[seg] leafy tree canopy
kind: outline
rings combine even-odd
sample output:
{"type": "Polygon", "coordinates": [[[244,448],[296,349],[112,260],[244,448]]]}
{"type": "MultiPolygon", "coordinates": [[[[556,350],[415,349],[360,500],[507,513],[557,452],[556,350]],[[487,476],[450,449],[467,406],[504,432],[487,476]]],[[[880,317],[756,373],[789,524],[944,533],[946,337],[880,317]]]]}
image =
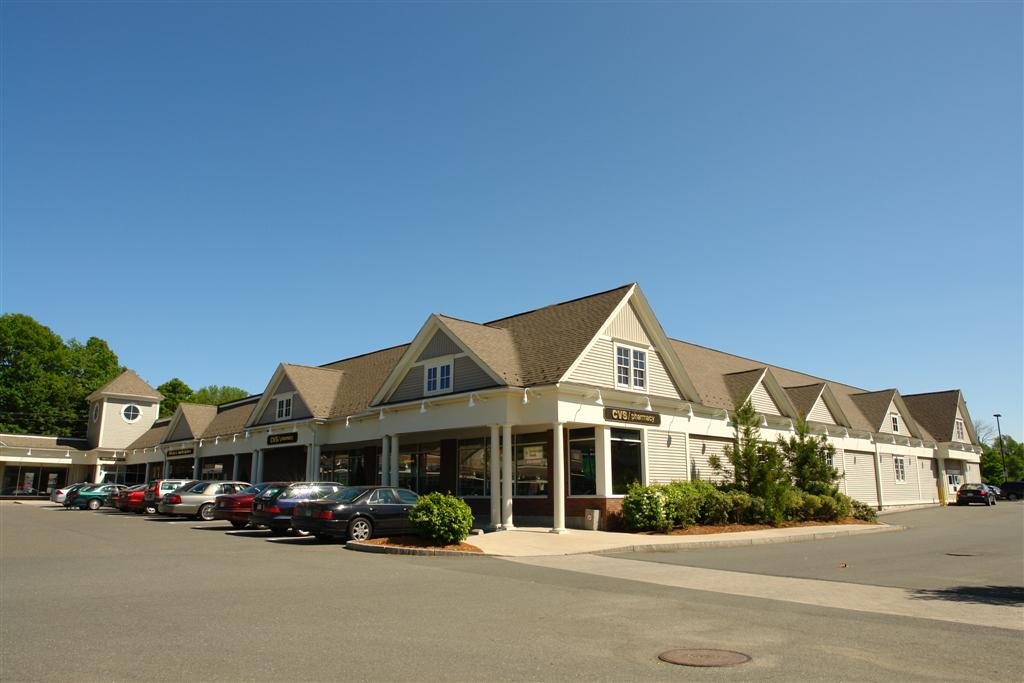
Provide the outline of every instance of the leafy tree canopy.
{"type": "Polygon", "coordinates": [[[60,436],[85,436],[87,409],[86,396],[122,372],[117,356],[102,339],[92,337],[84,344],[72,338],[65,343],[60,336],[28,315],[12,313],[0,316],[0,432],[42,434],[60,436]]]}
{"type": "Polygon", "coordinates": [[[1004,478],[1004,468],[1003,455],[1000,451],[998,436],[992,445],[982,445],[983,451],[981,457],[981,464],[982,478],[984,482],[999,485],[1005,481],[1019,481],[1024,480],[1024,443],[1019,442],[1008,436],[1003,435],[1003,451],[1005,455],[1006,475],[1004,478]]]}
{"type": "Polygon", "coordinates": [[[157,390],[165,397],[160,406],[160,417],[165,417],[173,414],[180,402],[189,402],[193,392],[191,388],[183,381],[179,378],[175,377],[160,385],[157,390]]]}
{"type": "Polygon", "coordinates": [[[248,392],[240,388],[231,386],[209,385],[196,390],[189,399],[189,402],[211,405],[218,405],[244,398],[249,395],[248,392]]]}

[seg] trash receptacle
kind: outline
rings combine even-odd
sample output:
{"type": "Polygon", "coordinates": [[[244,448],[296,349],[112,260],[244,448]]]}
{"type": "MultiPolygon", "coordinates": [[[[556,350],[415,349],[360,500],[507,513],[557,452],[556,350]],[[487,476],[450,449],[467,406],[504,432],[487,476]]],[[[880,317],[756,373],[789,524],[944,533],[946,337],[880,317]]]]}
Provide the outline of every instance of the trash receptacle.
{"type": "Polygon", "coordinates": [[[599,526],[600,510],[596,509],[586,509],[584,519],[584,530],[599,530],[599,526]]]}

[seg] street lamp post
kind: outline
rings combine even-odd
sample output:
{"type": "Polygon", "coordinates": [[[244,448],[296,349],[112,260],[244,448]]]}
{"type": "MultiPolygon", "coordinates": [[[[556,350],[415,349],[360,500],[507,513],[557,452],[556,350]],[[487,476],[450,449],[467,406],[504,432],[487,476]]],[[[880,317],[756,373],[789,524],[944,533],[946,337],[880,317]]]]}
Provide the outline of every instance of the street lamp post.
{"type": "Polygon", "coordinates": [[[1001,455],[1004,473],[1004,477],[1003,478],[1004,482],[1008,480],[1008,472],[1006,467],[1005,452],[1004,453],[1003,439],[1001,433],[1000,421],[1001,415],[997,413],[998,414],[993,414],[997,421],[997,430],[999,442],[999,446],[1001,455]]]}

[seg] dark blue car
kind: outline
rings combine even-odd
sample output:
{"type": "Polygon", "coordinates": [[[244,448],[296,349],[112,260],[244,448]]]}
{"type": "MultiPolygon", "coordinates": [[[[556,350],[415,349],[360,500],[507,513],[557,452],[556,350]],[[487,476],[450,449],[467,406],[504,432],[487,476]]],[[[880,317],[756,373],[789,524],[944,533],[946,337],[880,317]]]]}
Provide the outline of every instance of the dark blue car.
{"type": "MultiPolygon", "coordinates": [[[[344,488],[341,484],[330,482],[273,482],[253,499],[253,508],[249,523],[268,527],[277,534],[286,534],[292,529],[292,511],[297,503],[307,500],[325,498],[344,488]]],[[[309,532],[295,532],[306,536],[309,532]]]]}

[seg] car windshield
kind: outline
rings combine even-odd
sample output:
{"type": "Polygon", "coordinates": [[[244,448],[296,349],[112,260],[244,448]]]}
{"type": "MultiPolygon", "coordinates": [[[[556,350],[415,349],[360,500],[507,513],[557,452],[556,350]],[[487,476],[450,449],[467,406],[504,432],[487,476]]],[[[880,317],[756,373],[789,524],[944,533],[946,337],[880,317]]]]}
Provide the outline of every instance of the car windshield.
{"type": "Polygon", "coordinates": [[[210,484],[206,482],[201,482],[195,485],[188,489],[188,493],[204,493],[206,489],[210,484]]]}
{"type": "Polygon", "coordinates": [[[290,486],[282,493],[280,497],[286,499],[310,497],[308,496],[317,491],[317,487],[311,486],[307,484],[290,486]]]}
{"type": "Polygon", "coordinates": [[[344,504],[350,504],[366,493],[369,489],[358,487],[347,487],[327,497],[329,499],[344,504]]]}
{"type": "Polygon", "coordinates": [[[271,498],[278,493],[282,491],[285,487],[282,485],[272,485],[267,487],[259,494],[259,498],[263,499],[267,499],[271,498]]]}

